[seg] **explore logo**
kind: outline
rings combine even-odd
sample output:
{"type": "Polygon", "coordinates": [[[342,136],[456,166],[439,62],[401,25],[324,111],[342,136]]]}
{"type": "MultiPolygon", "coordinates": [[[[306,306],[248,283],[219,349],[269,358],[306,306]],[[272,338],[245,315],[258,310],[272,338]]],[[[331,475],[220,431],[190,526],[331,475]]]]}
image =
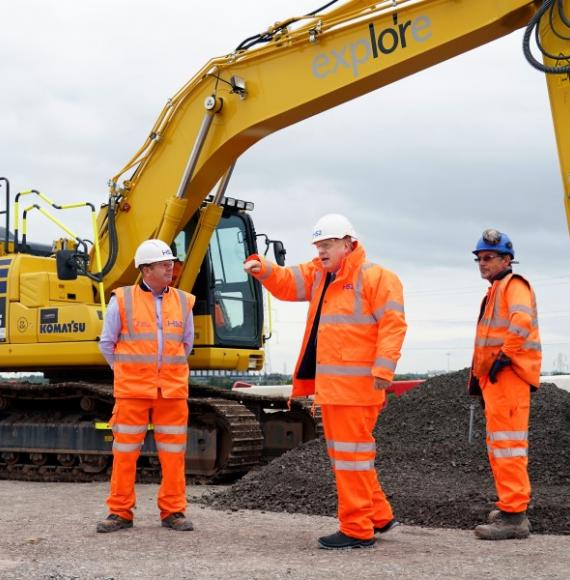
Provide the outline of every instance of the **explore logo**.
{"type": "Polygon", "coordinates": [[[431,23],[430,17],[424,16],[419,16],[415,19],[377,30],[373,22],[369,24],[369,38],[360,38],[354,42],[345,45],[338,50],[333,49],[329,52],[319,53],[312,61],[311,69],[314,76],[318,78],[325,78],[341,69],[352,69],[353,78],[359,76],[359,67],[370,60],[370,58],[377,59],[384,55],[390,54],[399,48],[405,49],[412,42],[422,43],[432,38],[431,23]]]}

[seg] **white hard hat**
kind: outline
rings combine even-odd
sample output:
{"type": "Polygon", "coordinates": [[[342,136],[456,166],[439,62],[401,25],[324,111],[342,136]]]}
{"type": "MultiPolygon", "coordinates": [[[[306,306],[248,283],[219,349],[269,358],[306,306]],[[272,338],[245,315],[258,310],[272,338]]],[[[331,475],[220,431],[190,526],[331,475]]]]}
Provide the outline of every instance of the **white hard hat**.
{"type": "Polygon", "coordinates": [[[357,239],[356,233],[350,221],[344,216],[340,214],[328,214],[323,216],[318,220],[313,229],[312,240],[313,244],[320,241],[330,239],[341,239],[347,236],[351,237],[353,241],[357,239]]]}
{"type": "Polygon", "coordinates": [[[158,239],[151,239],[142,242],[136,250],[134,259],[135,267],[138,268],[142,265],[155,263],[161,261],[174,260],[175,258],[170,247],[164,242],[158,239]]]}

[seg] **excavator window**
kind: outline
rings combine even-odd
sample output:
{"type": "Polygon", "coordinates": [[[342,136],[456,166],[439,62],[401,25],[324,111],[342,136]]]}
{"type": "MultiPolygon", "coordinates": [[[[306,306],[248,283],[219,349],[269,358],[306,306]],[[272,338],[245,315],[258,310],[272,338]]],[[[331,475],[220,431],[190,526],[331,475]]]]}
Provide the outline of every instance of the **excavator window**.
{"type": "Polygon", "coordinates": [[[223,218],[212,238],[210,245],[209,257],[212,276],[213,315],[216,335],[221,341],[226,343],[243,339],[256,339],[258,335],[258,320],[257,303],[253,282],[243,270],[243,262],[252,250],[249,245],[245,220],[238,214],[231,214],[223,218]]]}
{"type": "MultiPolygon", "coordinates": [[[[219,224],[211,239],[208,252],[201,267],[192,291],[196,298],[194,314],[211,316],[214,329],[215,345],[222,346],[248,348],[260,348],[262,339],[263,316],[260,284],[243,272],[243,262],[248,255],[257,252],[256,238],[251,219],[247,213],[226,208],[219,224]]],[[[183,261],[199,217],[195,216],[175,240],[176,254],[183,261]]]]}

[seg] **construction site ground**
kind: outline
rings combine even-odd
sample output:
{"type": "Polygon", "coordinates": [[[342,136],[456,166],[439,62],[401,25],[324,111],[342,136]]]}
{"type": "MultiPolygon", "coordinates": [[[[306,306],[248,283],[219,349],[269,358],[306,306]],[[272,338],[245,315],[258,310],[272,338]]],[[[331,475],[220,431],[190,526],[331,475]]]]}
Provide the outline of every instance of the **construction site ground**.
{"type": "Polygon", "coordinates": [[[47,580],[200,579],[232,579],[429,578],[517,579],[526,578],[568,579],[570,569],[570,535],[534,535],[528,540],[485,542],[475,540],[471,531],[407,526],[385,536],[371,549],[342,552],[332,552],[317,549],[316,538],[336,530],[336,520],[332,517],[250,510],[219,510],[197,503],[198,498],[212,489],[205,486],[189,486],[188,495],[191,503],[188,512],[195,525],[195,531],[182,533],[160,527],[156,505],[157,484],[139,485],[135,528],[111,534],[97,534],[94,527],[97,519],[105,516],[106,483],[80,484],[0,481],[1,526],[0,537],[0,579],[5,580],[47,580]]]}

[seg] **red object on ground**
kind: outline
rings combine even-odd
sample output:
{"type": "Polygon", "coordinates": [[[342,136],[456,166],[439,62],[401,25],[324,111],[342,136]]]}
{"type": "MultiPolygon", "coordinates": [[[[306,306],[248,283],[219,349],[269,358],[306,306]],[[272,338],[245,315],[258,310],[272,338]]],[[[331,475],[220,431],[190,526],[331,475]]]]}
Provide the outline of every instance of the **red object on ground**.
{"type": "Polygon", "coordinates": [[[401,396],[405,392],[415,387],[424,382],[424,380],[418,379],[416,380],[411,380],[393,381],[389,387],[387,388],[387,392],[395,394],[397,396],[401,396]]]}
{"type": "Polygon", "coordinates": [[[232,390],[236,389],[245,388],[249,388],[253,386],[251,384],[244,381],[235,381],[232,386],[232,390]]]}

